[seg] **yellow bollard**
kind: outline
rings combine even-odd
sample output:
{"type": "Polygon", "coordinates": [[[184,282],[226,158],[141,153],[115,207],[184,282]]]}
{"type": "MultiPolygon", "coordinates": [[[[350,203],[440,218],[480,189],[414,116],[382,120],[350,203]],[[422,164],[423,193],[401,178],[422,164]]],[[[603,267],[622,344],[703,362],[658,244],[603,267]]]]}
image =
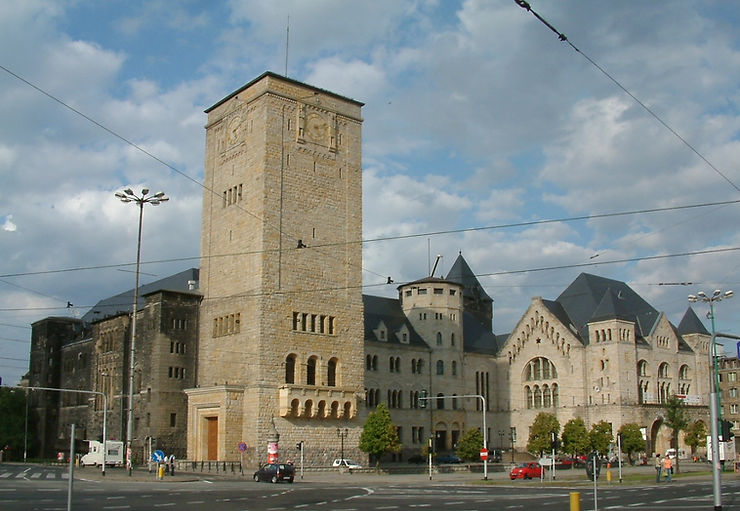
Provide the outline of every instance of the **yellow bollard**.
{"type": "Polygon", "coordinates": [[[157,473],[158,479],[163,479],[164,475],[164,466],[163,464],[159,464],[157,473]]]}
{"type": "Polygon", "coordinates": [[[607,482],[610,483],[612,479],[612,473],[610,468],[607,468],[606,475],[607,482]]]}
{"type": "Polygon", "coordinates": [[[570,492],[570,511],[581,511],[580,500],[580,493],[578,492],[570,492]]]}

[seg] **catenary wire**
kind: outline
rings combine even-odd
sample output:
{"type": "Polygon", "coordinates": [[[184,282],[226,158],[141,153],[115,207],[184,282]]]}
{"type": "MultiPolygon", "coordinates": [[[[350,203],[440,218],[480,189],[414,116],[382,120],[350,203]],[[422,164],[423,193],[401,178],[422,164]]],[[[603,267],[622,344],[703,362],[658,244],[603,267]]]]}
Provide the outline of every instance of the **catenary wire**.
{"type": "Polygon", "coordinates": [[[541,22],[557,35],[559,40],[566,43],[590,63],[639,105],[703,161],[720,176],[732,186],[736,191],[740,191],[739,187],[714,165],[700,152],[690,143],[666,122],[653,110],[645,104],[609,73],[594,60],[582,51],[571,42],[564,33],[560,32],[552,25],[536,12],[532,9],[530,4],[524,0],[514,0],[515,3],[532,14],[541,22]]]}
{"type": "MultiPolygon", "coordinates": [[[[734,200],[659,208],[654,208],[621,212],[587,215],[549,219],[476,227],[456,229],[380,237],[354,241],[342,242],[342,244],[369,243],[462,233],[489,230],[523,227],[562,222],[568,222],[661,212],[695,208],[725,205],[740,203],[740,199],[734,200]]],[[[132,266],[136,263],[115,263],[111,264],[87,266],[59,269],[1,274],[0,278],[39,275],[78,271],[106,269],[132,266]]],[[[146,261],[142,261],[141,265],[169,263],[204,259],[200,256],[189,256],[191,257],[172,258],[146,261]]],[[[208,258],[230,257],[259,254],[278,251],[278,249],[260,250],[209,255],[208,258]]],[[[330,247],[338,244],[326,244],[307,247],[309,249],[317,247],[330,247]]],[[[290,248],[282,250],[305,250],[307,249],[290,248]]],[[[383,276],[376,273],[377,276],[383,276]]]]}

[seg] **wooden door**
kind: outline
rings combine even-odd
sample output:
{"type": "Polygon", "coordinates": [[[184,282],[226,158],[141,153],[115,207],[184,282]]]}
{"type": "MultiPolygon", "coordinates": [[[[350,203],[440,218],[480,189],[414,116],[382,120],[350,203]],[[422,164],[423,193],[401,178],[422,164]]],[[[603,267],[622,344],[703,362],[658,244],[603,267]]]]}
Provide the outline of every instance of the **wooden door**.
{"type": "Polygon", "coordinates": [[[208,424],[207,431],[207,460],[218,460],[218,417],[207,417],[206,419],[208,424]]]}

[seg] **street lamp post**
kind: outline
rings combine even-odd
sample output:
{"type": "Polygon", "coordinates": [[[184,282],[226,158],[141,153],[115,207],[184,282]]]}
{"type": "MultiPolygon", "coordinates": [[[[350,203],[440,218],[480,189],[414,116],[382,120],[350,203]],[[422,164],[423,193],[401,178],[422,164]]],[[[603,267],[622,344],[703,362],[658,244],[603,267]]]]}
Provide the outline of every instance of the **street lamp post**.
{"type": "MultiPolygon", "coordinates": [[[[715,389],[719,389],[719,372],[717,362],[715,339],[714,334],[716,333],[715,326],[714,307],[713,309],[714,302],[718,302],[724,299],[732,298],[733,292],[731,289],[723,293],[720,289],[715,289],[711,296],[707,296],[703,291],[699,291],[696,295],[688,295],[688,301],[692,303],[701,302],[708,303],[710,308],[709,314],[711,321],[711,327],[712,339],[709,347],[710,355],[710,365],[712,373],[712,377],[715,389]]],[[[719,390],[716,394],[717,420],[721,420],[721,401],[719,390]]]]}
{"type": "Polygon", "coordinates": [[[341,446],[340,457],[341,461],[339,466],[342,467],[344,464],[344,440],[345,438],[348,434],[348,430],[347,428],[341,429],[343,428],[337,428],[337,434],[341,441],[341,446]]]}
{"type": "Polygon", "coordinates": [[[169,200],[162,191],[149,196],[149,189],[143,188],[139,197],[131,189],[127,188],[122,192],[116,192],[115,197],[125,203],[134,202],[139,208],[137,251],[135,278],[135,286],[133,292],[133,302],[131,320],[130,359],[129,374],[128,401],[127,429],[126,434],[126,459],[128,475],[132,476],[132,449],[133,427],[133,397],[135,353],[136,315],[138,307],[138,293],[140,270],[142,227],[144,204],[158,205],[169,200]]]}
{"type": "Polygon", "coordinates": [[[511,460],[513,464],[514,462],[515,451],[516,433],[516,428],[511,426],[510,430],[511,452],[511,460]]]}

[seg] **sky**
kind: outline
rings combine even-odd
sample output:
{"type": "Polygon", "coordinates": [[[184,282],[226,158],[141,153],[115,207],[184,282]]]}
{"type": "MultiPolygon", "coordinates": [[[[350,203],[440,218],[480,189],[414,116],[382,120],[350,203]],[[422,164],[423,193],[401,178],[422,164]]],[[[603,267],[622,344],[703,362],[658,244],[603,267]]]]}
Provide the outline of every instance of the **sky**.
{"type": "MultiPolygon", "coordinates": [[[[166,191],[170,202],[144,210],[142,284],[198,265],[206,108],[268,70],[363,102],[363,283],[367,294],[396,297],[396,285],[428,276],[436,255],[442,256],[435,276],[444,276],[461,252],[494,302],[494,333],[510,333],[535,295],[554,300],[582,271],[624,281],[677,325],[688,307],[688,294],[740,288],[740,86],[740,3],[679,0],[593,2],[589,0],[530,1],[532,9],[567,37],[566,42],[513,0],[313,0],[189,0],[177,1],[7,0],[0,20],[0,376],[5,384],[16,384],[28,368],[31,323],[49,316],[81,317],[99,300],[133,288],[138,208],[119,202],[113,194],[127,187],[166,191]]],[[[740,335],[740,299],[714,303],[717,331],[740,335]]],[[[709,330],[708,303],[692,306],[709,330]]]]}

